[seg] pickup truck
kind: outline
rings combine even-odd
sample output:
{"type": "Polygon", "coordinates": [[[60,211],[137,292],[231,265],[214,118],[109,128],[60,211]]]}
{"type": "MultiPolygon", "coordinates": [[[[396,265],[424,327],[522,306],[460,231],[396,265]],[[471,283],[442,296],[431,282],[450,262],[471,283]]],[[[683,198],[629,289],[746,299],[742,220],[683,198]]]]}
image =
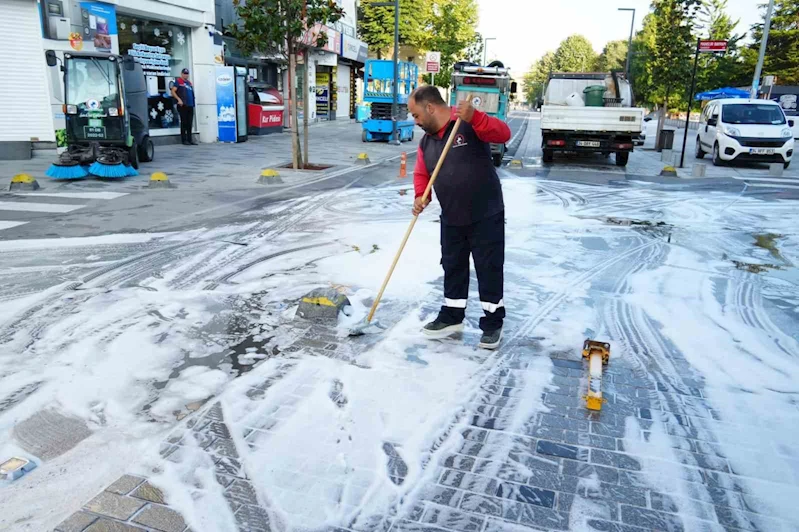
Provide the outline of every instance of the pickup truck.
{"type": "Polygon", "coordinates": [[[555,152],[588,152],[601,153],[606,156],[615,153],[616,166],[626,166],[630,154],[634,149],[635,140],[642,134],[644,109],[632,107],[632,88],[621,73],[609,73],[556,73],[550,74],[541,111],[541,119],[543,162],[552,164],[555,152]],[[584,90],[589,87],[602,85],[606,87],[599,107],[595,97],[588,106],[583,98],[584,90]]]}

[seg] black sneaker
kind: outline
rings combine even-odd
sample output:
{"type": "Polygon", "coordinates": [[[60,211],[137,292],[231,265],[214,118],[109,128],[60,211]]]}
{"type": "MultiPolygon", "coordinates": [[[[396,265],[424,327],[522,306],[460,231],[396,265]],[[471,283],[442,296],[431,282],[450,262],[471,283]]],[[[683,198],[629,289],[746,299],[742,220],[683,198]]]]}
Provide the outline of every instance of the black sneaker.
{"type": "Polygon", "coordinates": [[[462,333],[464,329],[463,323],[452,324],[443,322],[438,317],[435,320],[425,325],[422,330],[423,334],[431,338],[446,338],[457,333],[462,333]]]}
{"type": "Polygon", "coordinates": [[[493,350],[498,348],[500,344],[502,336],[502,329],[497,329],[499,330],[488,332],[483,332],[482,336],[479,343],[478,342],[478,347],[485,349],[493,350]]]}

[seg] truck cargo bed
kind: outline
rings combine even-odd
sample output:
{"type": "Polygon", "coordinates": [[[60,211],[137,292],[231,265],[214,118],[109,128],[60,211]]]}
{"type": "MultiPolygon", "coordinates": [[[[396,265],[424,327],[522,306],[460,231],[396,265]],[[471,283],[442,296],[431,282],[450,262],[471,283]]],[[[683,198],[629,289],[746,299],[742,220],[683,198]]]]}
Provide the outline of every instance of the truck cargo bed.
{"type": "Polygon", "coordinates": [[[634,134],[640,133],[642,129],[644,110],[640,108],[602,107],[580,107],[544,105],[541,111],[541,130],[547,131],[613,132],[620,132],[634,134]]]}

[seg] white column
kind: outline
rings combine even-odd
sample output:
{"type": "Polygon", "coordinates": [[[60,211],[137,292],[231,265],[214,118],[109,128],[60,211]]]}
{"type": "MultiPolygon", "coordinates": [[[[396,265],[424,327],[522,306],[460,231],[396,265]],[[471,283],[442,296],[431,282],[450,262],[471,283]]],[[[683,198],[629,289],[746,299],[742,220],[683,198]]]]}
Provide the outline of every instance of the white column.
{"type": "Polygon", "coordinates": [[[214,59],[214,53],[213,38],[205,27],[201,27],[192,29],[192,37],[191,41],[193,68],[192,77],[195,88],[195,126],[199,132],[200,142],[206,143],[216,142],[218,133],[217,122],[215,71],[217,65],[214,59]]]}

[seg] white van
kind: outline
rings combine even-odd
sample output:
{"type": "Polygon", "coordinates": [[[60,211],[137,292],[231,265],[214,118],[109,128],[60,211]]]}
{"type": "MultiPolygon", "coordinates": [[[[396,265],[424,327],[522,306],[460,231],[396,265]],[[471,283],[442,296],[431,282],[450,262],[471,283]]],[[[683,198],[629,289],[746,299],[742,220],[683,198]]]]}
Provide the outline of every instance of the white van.
{"type": "Polygon", "coordinates": [[[741,161],[771,163],[783,163],[786,169],[790,164],[794,147],[794,137],[785,115],[779,104],[770,100],[738,99],[721,99],[710,102],[702,112],[696,142],[696,158],[702,158],[706,154],[712,154],[713,164],[717,166],[726,162],[741,161]]]}

